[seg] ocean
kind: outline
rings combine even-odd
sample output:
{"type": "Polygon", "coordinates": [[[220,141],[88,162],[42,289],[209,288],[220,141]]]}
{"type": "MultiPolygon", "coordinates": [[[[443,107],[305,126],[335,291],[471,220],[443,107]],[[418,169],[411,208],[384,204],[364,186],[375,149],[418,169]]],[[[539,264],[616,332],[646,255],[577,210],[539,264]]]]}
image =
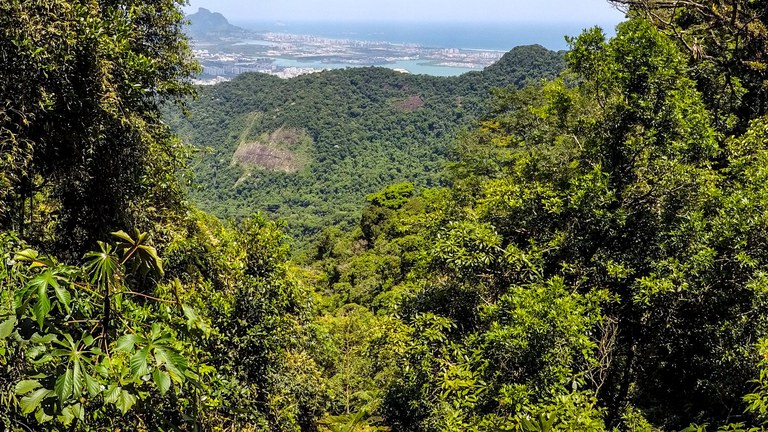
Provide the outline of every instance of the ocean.
{"type": "Polygon", "coordinates": [[[330,38],[388,42],[398,44],[416,44],[426,47],[489,50],[506,52],[517,46],[524,45],[538,44],[552,50],[564,50],[569,48],[564,36],[577,36],[584,29],[598,24],[611,37],[614,33],[615,23],[589,24],[567,23],[557,24],[511,23],[461,23],[365,22],[342,22],[338,23],[322,22],[232,22],[237,25],[250,30],[270,32],[279,32],[320,36],[330,38]]]}

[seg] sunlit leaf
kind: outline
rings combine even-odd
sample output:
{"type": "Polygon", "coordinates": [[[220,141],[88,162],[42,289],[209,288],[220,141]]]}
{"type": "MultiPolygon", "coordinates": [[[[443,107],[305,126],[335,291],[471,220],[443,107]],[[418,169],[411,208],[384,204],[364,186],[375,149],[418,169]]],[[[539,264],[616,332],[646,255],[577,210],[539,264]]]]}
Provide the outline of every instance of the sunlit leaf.
{"type": "Polygon", "coordinates": [[[115,401],[115,406],[124,414],[131,409],[136,402],[137,402],[137,398],[131,394],[124,390],[119,393],[116,403],[115,401]]]}
{"type": "Polygon", "coordinates": [[[23,380],[16,384],[15,389],[15,395],[23,395],[28,393],[41,387],[41,384],[36,380],[23,380]]]}
{"type": "Polygon", "coordinates": [[[70,398],[73,392],[73,387],[74,375],[73,369],[67,368],[65,373],[59,376],[56,381],[54,388],[56,394],[61,402],[65,401],[70,398]]]}
{"type": "Polygon", "coordinates": [[[36,410],[40,405],[43,399],[47,398],[51,393],[52,391],[42,388],[36,390],[29,395],[22,398],[19,403],[23,414],[29,414],[36,410]]]}
{"type": "Polygon", "coordinates": [[[134,345],[138,342],[143,342],[144,339],[136,335],[131,334],[122,336],[117,340],[117,344],[115,350],[125,352],[130,352],[134,350],[134,345]]]}
{"type": "Polygon", "coordinates": [[[0,340],[6,339],[12,333],[15,328],[16,322],[16,316],[11,316],[5,320],[0,323],[0,340]]]}
{"type": "Polygon", "coordinates": [[[131,357],[129,361],[131,373],[134,378],[138,378],[143,376],[149,373],[148,364],[148,352],[149,350],[146,346],[145,348],[137,352],[131,357]]]}
{"type": "Polygon", "coordinates": [[[153,379],[161,394],[165,394],[169,389],[171,385],[171,381],[170,377],[167,373],[162,371],[159,369],[155,369],[152,373],[153,379]]]}

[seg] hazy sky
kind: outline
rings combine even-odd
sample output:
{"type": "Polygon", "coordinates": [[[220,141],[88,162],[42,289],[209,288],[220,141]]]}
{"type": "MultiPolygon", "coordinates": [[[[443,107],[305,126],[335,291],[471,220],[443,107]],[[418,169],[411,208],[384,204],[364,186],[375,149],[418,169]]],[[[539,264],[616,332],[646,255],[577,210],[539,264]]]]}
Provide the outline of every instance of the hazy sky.
{"type": "Polygon", "coordinates": [[[619,23],[624,15],[609,5],[607,0],[416,0],[190,0],[190,6],[184,9],[190,12],[196,11],[199,6],[224,14],[232,22],[258,21],[267,20],[302,21],[312,20],[323,21],[377,20],[382,21],[402,20],[417,21],[489,21],[567,23],[600,24],[619,23]]]}

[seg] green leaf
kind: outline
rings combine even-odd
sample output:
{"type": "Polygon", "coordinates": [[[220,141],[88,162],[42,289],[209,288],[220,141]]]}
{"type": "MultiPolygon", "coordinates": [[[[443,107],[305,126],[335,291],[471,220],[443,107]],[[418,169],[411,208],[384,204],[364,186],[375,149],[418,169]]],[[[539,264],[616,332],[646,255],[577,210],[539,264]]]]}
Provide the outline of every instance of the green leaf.
{"type": "Polygon", "coordinates": [[[56,285],[58,286],[54,286],[55,293],[58,300],[63,304],[65,308],[68,313],[70,312],[71,295],[67,289],[63,287],[56,285]]]}
{"type": "Polygon", "coordinates": [[[76,415],[71,406],[68,406],[61,410],[61,414],[57,417],[60,422],[65,426],[69,426],[73,422],[76,417],[76,415]]]}
{"type": "Polygon", "coordinates": [[[53,420],[53,416],[49,415],[42,409],[37,409],[35,412],[35,418],[39,424],[42,424],[47,422],[53,420]]]}
{"type": "Polygon", "coordinates": [[[141,259],[150,267],[154,267],[154,268],[158,275],[162,277],[164,275],[164,271],[162,265],[162,260],[159,256],[155,248],[151,246],[142,245],[138,247],[141,254],[141,259]]]}
{"type": "Polygon", "coordinates": [[[30,392],[41,387],[41,384],[36,380],[23,380],[16,384],[15,389],[15,395],[22,395],[30,392]]]}
{"type": "Polygon", "coordinates": [[[69,399],[73,392],[74,382],[74,373],[72,368],[68,368],[65,373],[59,376],[56,381],[54,388],[54,390],[60,401],[63,402],[69,399]]]}
{"type": "Polygon", "coordinates": [[[0,323],[0,340],[3,340],[10,336],[15,328],[16,322],[16,316],[12,316],[0,323]]]}
{"type": "Polygon", "coordinates": [[[137,352],[130,358],[129,362],[132,375],[135,378],[139,378],[149,373],[148,364],[147,366],[148,358],[148,349],[147,347],[137,352]]]}
{"type": "Polygon", "coordinates": [[[183,380],[183,373],[188,367],[188,362],[186,358],[173,350],[159,347],[155,349],[154,354],[157,360],[164,364],[167,369],[172,373],[174,378],[178,381],[183,380]]]}
{"type": "Polygon", "coordinates": [[[114,255],[112,247],[102,242],[98,242],[101,251],[93,251],[86,254],[85,258],[89,260],[86,266],[91,277],[91,283],[109,284],[114,285],[115,279],[115,274],[120,267],[119,259],[114,255]]]}
{"type": "Polygon", "coordinates": [[[171,385],[171,380],[169,374],[158,369],[155,369],[152,373],[153,379],[159,390],[162,395],[163,395],[169,390],[171,385]]]}
{"type": "Polygon", "coordinates": [[[38,252],[32,249],[25,249],[25,250],[18,252],[14,255],[14,261],[24,262],[35,261],[37,260],[39,255],[38,252]]]}
{"type": "Polygon", "coordinates": [[[14,256],[14,260],[20,262],[27,262],[31,263],[29,268],[32,269],[42,267],[50,267],[54,265],[53,261],[49,258],[45,258],[41,257],[38,252],[32,249],[28,249],[18,252],[14,256]]]}
{"type": "Polygon", "coordinates": [[[34,344],[44,345],[48,345],[58,340],[55,334],[49,334],[41,335],[38,333],[36,333],[31,337],[30,342],[34,344]]]}
{"type": "Polygon", "coordinates": [[[132,334],[128,334],[130,335],[125,335],[121,337],[117,340],[117,344],[115,350],[125,352],[130,352],[134,350],[134,345],[138,342],[143,341],[143,338],[132,334]]]}
{"type": "Polygon", "coordinates": [[[122,388],[116,385],[109,385],[104,394],[104,399],[105,403],[115,404],[119,398],[122,388]]]}
{"type": "Polygon", "coordinates": [[[130,244],[135,244],[135,242],[128,234],[121,230],[119,231],[110,233],[112,234],[112,235],[121,239],[130,244]]]}
{"type": "Polygon", "coordinates": [[[59,421],[66,426],[70,425],[75,419],[84,420],[85,415],[85,411],[81,403],[70,405],[62,409],[61,413],[58,417],[59,421]]]}
{"type": "Polygon", "coordinates": [[[115,406],[124,414],[129,410],[130,410],[137,400],[137,398],[131,394],[124,390],[121,390],[118,397],[116,403],[115,401],[115,406]]]}
{"type": "Polygon", "coordinates": [[[73,398],[78,399],[82,396],[85,384],[80,361],[75,361],[72,368],[73,372],[73,398]]]}
{"type": "Polygon", "coordinates": [[[84,380],[87,391],[90,397],[94,397],[98,395],[101,391],[101,387],[97,380],[89,374],[84,374],[84,380]]]}
{"type": "Polygon", "coordinates": [[[40,328],[42,329],[45,319],[52,308],[49,297],[48,298],[47,293],[43,292],[38,298],[37,302],[33,308],[33,313],[40,328]]]}
{"type": "Polygon", "coordinates": [[[182,305],[182,309],[184,314],[188,321],[193,322],[199,319],[199,316],[195,309],[190,306],[186,305],[182,305]]]}
{"type": "Polygon", "coordinates": [[[39,407],[43,399],[47,397],[51,394],[51,391],[43,388],[40,388],[35,391],[29,395],[25,397],[20,400],[19,404],[22,409],[22,413],[25,415],[29,414],[39,407]]]}
{"type": "Polygon", "coordinates": [[[42,355],[47,351],[47,347],[43,345],[38,345],[31,347],[27,352],[27,358],[33,361],[39,360],[42,355]]]}

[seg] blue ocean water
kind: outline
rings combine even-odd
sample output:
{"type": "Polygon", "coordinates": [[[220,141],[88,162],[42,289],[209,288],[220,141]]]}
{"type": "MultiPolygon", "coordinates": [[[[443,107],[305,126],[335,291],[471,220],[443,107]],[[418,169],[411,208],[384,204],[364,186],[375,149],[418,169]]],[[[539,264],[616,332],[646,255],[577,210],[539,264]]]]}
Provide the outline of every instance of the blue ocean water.
{"type": "Polygon", "coordinates": [[[349,39],[367,41],[381,41],[400,44],[416,44],[426,47],[472,49],[507,51],[519,45],[539,44],[551,50],[563,50],[569,48],[564,36],[577,36],[585,28],[600,25],[609,36],[613,35],[615,23],[589,24],[568,23],[556,24],[522,23],[465,23],[359,22],[242,22],[232,21],[237,25],[254,31],[277,32],[320,36],[337,39],[349,39]]]}

